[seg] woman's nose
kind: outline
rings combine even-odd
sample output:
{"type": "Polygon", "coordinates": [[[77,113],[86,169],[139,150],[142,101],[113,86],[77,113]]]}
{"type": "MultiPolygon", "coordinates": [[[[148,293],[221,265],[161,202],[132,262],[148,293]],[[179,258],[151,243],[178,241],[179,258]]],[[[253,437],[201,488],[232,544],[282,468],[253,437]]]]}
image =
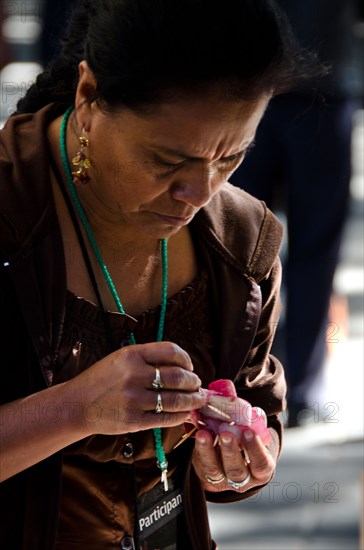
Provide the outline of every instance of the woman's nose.
{"type": "Polygon", "coordinates": [[[219,185],[219,175],[211,164],[205,164],[201,163],[198,167],[194,166],[190,169],[181,171],[181,172],[176,179],[172,189],[172,195],[175,200],[179,200],[187,203],[196,208],[200,208],[207,204],[215,193],[219,185]]]}

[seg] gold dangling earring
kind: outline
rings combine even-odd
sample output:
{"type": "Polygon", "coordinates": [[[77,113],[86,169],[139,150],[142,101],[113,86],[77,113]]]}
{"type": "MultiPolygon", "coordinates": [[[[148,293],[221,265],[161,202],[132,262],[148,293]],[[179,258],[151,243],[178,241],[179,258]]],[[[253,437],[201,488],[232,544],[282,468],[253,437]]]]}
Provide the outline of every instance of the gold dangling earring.
{"type": "MultiPolygon", "coordinates": [[[[80,149],[72,160],[72,164],[78,168],[77,170],[72,172],[73,180],[75,185],[86,184],[92,179],[89,176],[87,170],[91,167],[92,163],[90,159],[86,156],[85,152],[85,148],[89,146],[89,139],[83,135],[78,138],[80,143],[80,149]]],[[[82,132],[84,135],[84,130],[82,132]]]]}

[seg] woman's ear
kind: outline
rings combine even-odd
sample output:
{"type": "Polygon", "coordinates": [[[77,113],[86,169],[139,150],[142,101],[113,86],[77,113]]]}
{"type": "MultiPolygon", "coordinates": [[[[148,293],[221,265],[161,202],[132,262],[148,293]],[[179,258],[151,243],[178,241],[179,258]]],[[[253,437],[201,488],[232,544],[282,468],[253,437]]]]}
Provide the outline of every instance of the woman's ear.
{"type": "Polygon", "coordinates": [[[92,106],[96,94],[97,82],[95,77],[86,60],[84,60],[79,63],[79,79],[76,91],[75,102],[75,114],[79,127],[87,131],[90,129],[92,116],[95,112],[92,106]]]}

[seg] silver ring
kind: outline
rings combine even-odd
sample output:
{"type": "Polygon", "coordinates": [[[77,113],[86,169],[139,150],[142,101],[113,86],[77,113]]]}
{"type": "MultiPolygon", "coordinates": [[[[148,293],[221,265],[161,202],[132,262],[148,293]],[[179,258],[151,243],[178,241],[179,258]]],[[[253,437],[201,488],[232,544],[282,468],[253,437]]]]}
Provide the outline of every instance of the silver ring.
{"type": "Polygon", "coordinates": [[[157,367],[155,367],[155,378],[152,383],[153,388],[158,391],[162,389],[164,386],[164,385],[161,380],[160,371],[161,370],[157,367]]]}
{"type": "Polygon", "coordinates": [[[162,412],[163,412],[163,407],[162,402],[161,395],[159,392],[157,396],[157,401],[155,409],[155,413],[158,414],[162,412]]]}
{"type": "Polygon", "coordinates": [[[225,476],[222,472],[217,478],[213,478],[209,476],[206,475],[206,478],[208,482],[212,484],[216,484],[221,483],[225,478],[225,476]]]}
{"type": "Polygon", "coordinates": [[[227,478],[227,481],[232,488],[235,489],[239,489],[243,487],[249,483],[250,479],[250,473],[248,473],[246,477],[241,481],[239,482],[235,482],[227,478]]]}

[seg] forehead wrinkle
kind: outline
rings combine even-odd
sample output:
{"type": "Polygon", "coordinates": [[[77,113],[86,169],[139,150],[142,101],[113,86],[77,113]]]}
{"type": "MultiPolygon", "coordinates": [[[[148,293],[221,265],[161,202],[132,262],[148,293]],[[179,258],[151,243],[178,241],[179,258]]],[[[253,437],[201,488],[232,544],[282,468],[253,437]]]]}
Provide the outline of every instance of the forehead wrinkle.
{"type": "Polygon", "coordinates": [[[217,114],[216,103],[212,106],[198,103],[194,105],[176,104],[174,111],[170,105],[164,106],[157,117],[141,121],[142,138],[139,145],[150,154],[163,154],[170,155],[175,159],[196,161],[213,162],[222,158],[236,155],[245,151],[254,139],[257,125],[266,107],[266,102],[262,100],[256,103],[227,105],[226,110],[222,109],[217,114]],[[191,125],[191,119],[194,115],[195,125],[191,125]],[[214,121],[214,116],[217,117],[218,125],[214,121]],[[227,116],[228,122],[223,123],[227,116]]]}
{"type": "Polygon", "coordinates": [[[252,139],[246,139],[243,143],[239,149],[229,152],[223,156],[222,156],[226,148],[223,143],[217,147],[216,151],[212,158],[205,156],[193,155],[179,148],[173,148],[161,145],[155,145],[150,148],[156,152],[160,152],[188,160],[197,161],[213,161],[222,158],[237,155],[244,152],[249,146],[255,137],[253,135],[252,139]]]}

